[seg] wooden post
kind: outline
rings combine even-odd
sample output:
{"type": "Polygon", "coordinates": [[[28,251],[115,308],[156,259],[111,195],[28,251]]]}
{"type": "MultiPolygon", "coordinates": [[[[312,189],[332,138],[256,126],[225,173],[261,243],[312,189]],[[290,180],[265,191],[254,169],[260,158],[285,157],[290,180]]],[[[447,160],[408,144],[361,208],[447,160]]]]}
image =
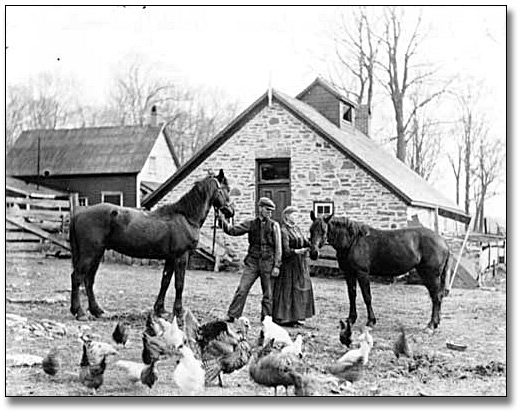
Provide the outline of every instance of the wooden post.
{"type": "Polygon", "coordinates": [[[465,246],[466,245],[469,234],[474,223],[475,218],[472,218],[469,225],[461,248],[459,254],[453,273],[450,279],[450,282],[448,288],[448,293],[451,291],[452,285],[454,281],[456,274],[465,246]]]}
{"type": "Polygon", "coordinates": [[[72,219],[72,217],[76,211],[76,209],[79,204],[79,194],[77,193],[72,193],[69,195],[70,207],[70,215],[72,219]]]}

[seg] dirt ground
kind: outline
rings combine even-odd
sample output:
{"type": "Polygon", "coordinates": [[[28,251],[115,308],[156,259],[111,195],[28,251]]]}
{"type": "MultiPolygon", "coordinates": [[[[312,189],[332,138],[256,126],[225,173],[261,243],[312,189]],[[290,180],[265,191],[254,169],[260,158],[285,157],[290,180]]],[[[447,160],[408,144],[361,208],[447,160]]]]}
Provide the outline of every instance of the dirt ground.
{"type": "MultiPolygon", "coordinates": [[[[117,319],[124,320],[132,328],[129,341],[110,362],[106,371],[104,385],[97,390],[96,396],[175,396],[179,393],[172,380],[173,365],[167,361],[159,366],[160,378],[152,390],[140,384],[129,384],[122,373],[112,365],[116,359],[141,360],[141,338],[146,316],[152,307],[159,289],[161,268],[104,263],[97,274],[95,290],[98,301],[108,315],[105,319],[77,323],[69,312],[70,260],[7,254],[6,271],[6,396],[87,396],[93,394],[78,381],[81,344],[78,338],[79,325],[86,325],[109,343],[117,319]],[[46,375],[40,366],[15,366],[10,356],[19,354],[45,356],[51,348],[59,348],[60,368],[55,376],[46,375]]],[[[432,305],[424,286],[416,285],[372,283],[373,303],[378,323],[372,331],[374,346],[362,379],[350,386],[342,387],[325,384],[317,388],[318,396],[506,396],[506,281],[504,272],[500,272],[495,279],[490,279],[486,288],[470,290],[454,289],[443,302],[441,325],[433,334],[425,330],[432,305]],[[392,351],[399,323],[403,324],[413,350],[412,358],[396,358],[392,351]],[[466,344],[466,351],[449,350],[446,346],[447,341],[466,344]]],[[[339,319],[347,317],[348,305],[345,282],[339,279],[313,277],[316,316],[306,321],[304,326],[287,329],[293,338],[300,332],[304,337],[305,360],[320,375],[325,373],[325,366],[342,355],[347,350],[339,341],[339,319]]],[[[223,317],[239,280],[239,273],[188,271],[185,283],[184,304],[202,321],[223,317]]],[[[225,387],[213,386],[206,388],[202,396],[272,396],[274,390],[256,385],[249,377],[247,367],[224,378],[225,387]]],[[[259,316],[261,296],[260,284],[256,282],[247,301],[244,313],[252,322],[251,342],[255,342],[260,330],[259,316]]],[[[364,325],[366,312],[359,292],[356,331],[364,325]]],[[[174,293],[173,284],[167,296],[167,309],[172,310],[174,293]]],[[[82,304],[86,309],[86,298],[82,295],[82,304]]]]}

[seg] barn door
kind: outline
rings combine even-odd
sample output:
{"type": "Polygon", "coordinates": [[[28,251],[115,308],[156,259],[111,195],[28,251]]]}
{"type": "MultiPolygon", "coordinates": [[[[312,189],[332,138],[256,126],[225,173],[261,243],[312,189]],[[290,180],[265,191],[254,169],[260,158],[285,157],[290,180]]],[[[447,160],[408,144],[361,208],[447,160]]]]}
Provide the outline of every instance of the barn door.
{"type": "Polygon", "coordinates": [[[290,159],[268,159],[266,160],[257,160],[257,192],[256,205],[260,197],[267,197],[273,200],[276,205],[276,209],[273,213],[272,218],[281,222],[281,214],[285,207],[291,204],[290,169],[290,159]]]}

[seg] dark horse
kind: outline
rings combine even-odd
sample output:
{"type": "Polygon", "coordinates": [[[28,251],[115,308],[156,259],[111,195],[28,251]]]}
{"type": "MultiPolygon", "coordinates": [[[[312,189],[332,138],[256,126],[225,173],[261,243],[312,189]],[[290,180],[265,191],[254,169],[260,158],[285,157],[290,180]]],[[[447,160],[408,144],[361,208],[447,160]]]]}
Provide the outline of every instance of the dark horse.
{"type": "Polygon", "coordinates": [[[442,299],[446,294],[446,283],[449,279],[449,249],[444,239],[428,228],[420,227],[391,230],[380,230],[344,217],[329,216],[318,218],[311,211],[311,243],[310,258],[315,261],[318,257],[318,251],[327,241],[336,250],[339,267],[344,274],[347,284],[350,307],[348,322],[354,324],[357,318],[356,303],[356,285],[358,281],[367,310],[367,326],[372,326],[377,322],[371,304],[371,294],[369,276],[398,276],[415,268],[427,288],[432,302],[432,313],[428,328],[436,329],[440,322],[440,312],[442,299]]]}
{"type": "Polygon", "coordinates": [[[88,301],[88,309],[94,317],[101,317],[103,313],[94,296],[93,285],[98,267],[105,250],[111,249],[128,256],[139,258],[165,259],[160,291],[154,306],[155,313],[159,315],[165,312],[164,303],[165,296],[175,270],[175,293],[174,315],[180,315],[182,311],[182,296],[186,266],[189,252],[197,247],[199,236],[199,232],[212,206],[220,211],[227,217],[233,216],[233,210],[229,203],[229,186],[222,169],[217,176],[211,175],[195,183],[191,190],[175,203],[164,205],[151,212],[108,204],[100,204],[85,208],[72,217],[70,228],[70,240],[73,266],[70,311],[79,320],[85,320],[86,316],[81,306],[79,296],[79,286],[84,283],[88,301]]]}

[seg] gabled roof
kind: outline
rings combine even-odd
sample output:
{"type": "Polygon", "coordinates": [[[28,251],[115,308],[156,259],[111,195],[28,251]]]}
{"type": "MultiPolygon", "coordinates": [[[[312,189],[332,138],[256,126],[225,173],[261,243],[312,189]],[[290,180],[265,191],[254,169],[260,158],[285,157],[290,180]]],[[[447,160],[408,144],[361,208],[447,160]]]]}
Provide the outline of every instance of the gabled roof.
{"type": "Polygon", "coordinates": [[[160,134],[164,135],[161,127],[141,126],[122,126],[120,127],[95,127],[72,129],[42,130],[32,130],[23,132],[10,150],[6,159],[6,169],[8,174],[15,176],[35,176],[38,172],[38,142],[40,139],[40,175],[48,171],[51,176],[58,175],[123,173],[137,173],[141,171],[154,145],[160,134]]]}
{"type": "MultiPolygon", "coordinates": [[[[291,113],[306,124],[350,159],[366,171],[409,205],[434,208],[438,207],[440,212],[463,221],[469,221],[469,216],[452,201],[446,198],[402,162],[354,127],[342,131],[313,108],[305,103],[273,89],[272,94],[273,101],[278,102],[291,113]]],[[[210,141],[196,154],[157,189],[143,200],[142,206],[149,208],[154,205],[234,134],[238,130],[264,108],[268,103],[268,93],[265,93],[223,130],[210,141]]]]}
{"type": "Polygon", "coordinates": [[[302,99],[313,87],[319,86],[327,90],[338,99],[345,103],[354,107],[357,107],[357,104],[352,101],[346,96],[344,92],[332,84],[321,78],[317,77],[312,83],[296,96],[297,99],[302,99]]]}

